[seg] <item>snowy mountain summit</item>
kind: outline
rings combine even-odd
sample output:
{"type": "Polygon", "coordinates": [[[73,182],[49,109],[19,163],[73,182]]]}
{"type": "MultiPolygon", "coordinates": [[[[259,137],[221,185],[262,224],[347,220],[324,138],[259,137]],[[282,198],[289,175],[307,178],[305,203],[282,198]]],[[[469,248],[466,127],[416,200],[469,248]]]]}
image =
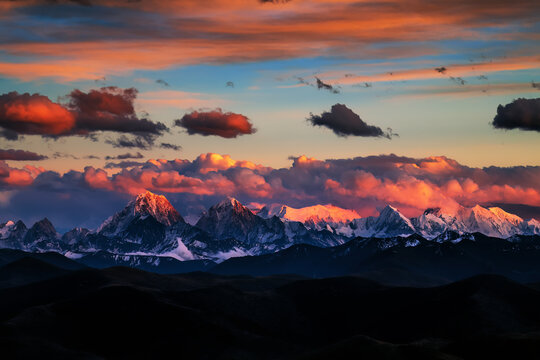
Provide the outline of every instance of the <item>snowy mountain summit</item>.
{"type": "Polygon", "coordinates": [[[184,220],[178,212],[170,203],[165,196],[155,194],[148,191],[140,194],[123,209],[106,220],[98,229],[98,233],[105,235],[113,235],[118,234],[126,230],[129,225],[135,220],[143,220],[149,217],[161,224],[167,227],[184,220]]]}

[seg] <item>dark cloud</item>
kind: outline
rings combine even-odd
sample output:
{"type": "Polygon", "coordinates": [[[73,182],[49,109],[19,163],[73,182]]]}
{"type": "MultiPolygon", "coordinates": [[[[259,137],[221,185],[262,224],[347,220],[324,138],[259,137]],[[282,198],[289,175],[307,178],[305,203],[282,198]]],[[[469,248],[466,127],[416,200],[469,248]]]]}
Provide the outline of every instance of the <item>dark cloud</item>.
{"type": "Polygon", "coordinates": [[[540,131],[540,98],[530,99],[520,98],[506,105],[499,105],[497,109],[497,114],[494,118],[492,124],[495,128],[504,129],[516,129],[535,131],[540,131]]]}
{"type": "Polygon", "coordinates": [[[297,77],[299,76],[295,77],[301,85],[302,84],[310,86],[314,86],[314,85],[307,81],[302,77],[297,77]]]}
{"type": "Polygon", "coordinates": [[[14,141],[19,140],[19,136],[16,132],[12,130],[8,130],[4,129],[5,130],[0,130],[0,137],[4,138],[7,140],[14,141]]]}
{"type": "Polygon", "coordinates": [[[102,159],[98,156],[92,155],[88,155],[83,157],[86,159],[102,159]]]}
{"type": "Polygon", "coordinates": [[[479,80],[488,80],[488,77],[484,75],[480,75],[476,78],[479,80]]]}
{"type": "Polygon", "coordinates": [[[119,168],[123,169],[137,166],[141,166],[145,164],[145,162],[129,161],[122,161],[117,163],[111,162],[107,163],[104,167],[104,168],[109,169],[115,168],[119,168]]]}
{"type": "Polygon", "coordinates": [[[134,134],[138,136],[149,137],[162,135],[168,129],[164,124],[157,122],[153,122],[145,118],[138,118],[134,110],[134,102],[138,92],[135,88],[121,89],[117,87],[104,87],[97,90],[91,90],[87,93],[76,89],[68,95],[68,108],[76,115],[76,128],[74,132],[83,134],[98,131],[109,131],[134,134]]]}
{"type": "Polygon", "coordinates": [[[134,154],[130,153],[121,154],[116,156],[106,156],[105,159],[108,160],[116,160],[135,159],[141,159],[145,157],[139,152],[138,152],[134,154]]]}
{"type": "Polygon", "coordinates": [[[536,83],[532,81],[531,84],[532,88],[534,88],[540,90],[540,83],[536,83]]]}
{"type": "Polygon", "coordinates": [[[233,88],[235,87],[234,82],[231,81],[227,81],[226,83],[226,87],[230,87],[233,88]]]}
{"type": "Polygon", "coordinates": [[[381,128],[365,123],[359,116],[346,106],[342,104],[334,104],[329,112],[324,112],[320,115],[310,114],[307,120],[314,126],[323,126],[332,130],[336,135],[344,137],[351,136],[376,137],[384,137],[391,139],[393,134],[390,132],[384,132],[381,128]]]}
{"type": "Polygon", "coordinates": [[[329,84],[325,83],[317,77],[315,77],[316,81],[316,85],[318,89],[322,89],[327,90],[335,94],[339,94],[340,92],[341,91],[337,88],[329,84]]]}
{"type": "Polygon", "coordinates": [[[228,138],[235,138],[241,135],[256,133],[256,130],[246,116],[230,112],[223,113],[220,108],[210,111],[205,111],[201,110],[186,114],[181,119],[175,120],[175,126],[179,126],[185,128],[190,135],[198,134],[205,136],[213,135],[228,138]]]}
{"type": "Polygon", "coordinates": [[[358,84],[352,85],[355,87],[367,88],[371,88],[373,86],[372,83],[365,82],[362,84],[358,84]]]}
{"type": "Polygon", "coordinates": [[[445,74],[447,70],[447,68],[445,67],[438,67],[434,69],[436,71],[442,74],[445,74]]]}
{"type": "Polygon", "coordinates": [[[466,83],[466,82],[463,78],[459,77],[456,77],[450,76],[449,79],[459,85],[465,85],[466,83]]]}
{"type": "Polygon", "coordinates": [[[144,150],[150,149],[153,145],[154,139],[149,140],[144,137],[129,137],[122,135],[115,139],[105,139],[105,143],[109,144],[116,148],[138,148],[144,150]]]}
{"type": "Polygon", "coordinates": [[[158,79],[157,78],[156,83],[166,87],[169,87],[170,85],[169,83],[162,79],[158,79]]]}
{"type": "Polygon", "coordinates": [[[171,149],[177,151],[181,150],[182,148],[182,146],[168,143],[162,143],[161,142],[160,147],[166,149],[171,149]]]}
{"type": "Polygon", "coordinates": [[[48,158],[47,156],[41,155],[33,152],[21,150],[8,149],[4,150],[0,149],[0,160],[26,161],[33,161],[44,160],[48,158]]]}
{"type": "Polygon", "coordinates": [[[70,158],[78,160],[79,158],[71,154],[59,152],[55,152],[52,156],[56,159],[61,158],[70,158]]]}

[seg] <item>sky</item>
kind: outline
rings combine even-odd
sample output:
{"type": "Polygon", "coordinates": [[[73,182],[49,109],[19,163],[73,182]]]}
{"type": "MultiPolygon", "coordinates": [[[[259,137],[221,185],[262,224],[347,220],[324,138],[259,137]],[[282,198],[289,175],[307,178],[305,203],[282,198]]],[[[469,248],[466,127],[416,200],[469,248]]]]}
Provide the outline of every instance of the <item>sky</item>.
{"type": "Polygon", "coordinates": [[[147,190],[166,195],[183,216],[194,216],[228,195],[253,206],[278,203],[298,207],[325,203],[356,210],[363,216],[376,215],[383,206],[390,203],[408,216],[416,216],[429,207],[497,206],[526,218],[540,218],[540,5],[538,1],[466,0],[447,1],[393,0],[384,1],[363,0],[170,0],[0,0],[0,223],[20,218],[28,224],[47,216],[61,231],[76,226],[94,228],[138,193],[147,190]]]}

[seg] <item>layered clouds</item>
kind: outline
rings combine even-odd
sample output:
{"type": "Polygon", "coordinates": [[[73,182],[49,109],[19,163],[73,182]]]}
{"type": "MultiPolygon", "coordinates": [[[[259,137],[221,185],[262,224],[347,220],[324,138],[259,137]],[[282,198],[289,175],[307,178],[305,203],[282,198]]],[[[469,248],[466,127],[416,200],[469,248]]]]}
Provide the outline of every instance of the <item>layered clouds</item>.
{"type": "MultiPolygon", "coordinates": [[[[395,206],[411,217],[430,207],[452,208],[459,206],[488,205],[493,203],[525,206],[529,209],[540,209],[540,167],[498,167],[476,168],[465,166],[445,157],[414,158],[386,155],[341,159],[319,160],[303,156],[292,158],[292,165],[286,168],[276,169],[247,161],[233,159],[226,155],[209,153],[200,155],[194,160],[177,159],[173,160],[150,160],[141,164],[134,163],[112,175],[100,168],[86,167],[83,172],[72,171],[60,174],[33,167],[13,168],[4,163],[0,168],[0,182],[2,191],[11,191],[24,189],[11,198],[10,212],[16,214],[18,206],[17,199],[32,195],[35,199],[57,193],[61,206],[74,208],[65,212],[68,217],[84,211],[86,206],[94,208],[104,195],[96,197],[96,193],[110,194],[104,197],[126,200],[131,196],[146,190],[166,194],[183,215],[197,213],[226,196],[234,196],[244,202],[281,203],[296,207],[318,204],[329,204],[357,210],[362,216],[377,214],[377,210],[387,204],[395,206]],[[70,198],[83,196],[89,194],[85,202],[74,205],[68,201],[62,202],[61,197],[70,198]]],[[[115,209],[104,209],[99,211],[106,217],[115,209]]]]}

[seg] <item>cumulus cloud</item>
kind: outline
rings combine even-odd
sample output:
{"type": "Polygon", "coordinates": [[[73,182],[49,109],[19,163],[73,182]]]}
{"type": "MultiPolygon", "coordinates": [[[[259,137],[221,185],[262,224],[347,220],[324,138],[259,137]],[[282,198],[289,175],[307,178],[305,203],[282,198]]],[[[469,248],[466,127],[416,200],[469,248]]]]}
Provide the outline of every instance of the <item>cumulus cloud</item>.
{"type": "Polygon", "coordinates": [[[8,165],[5,161],[0,160],[0,188],[5,187],[11,187],[16,188],[18,187],[31,185],[37,176],[45,171],[45,169],[41,167],[37,167],[26,165],[22,168],[13,168],[8,165]]]}
{"type": "Polygon", "coordinates": [[[323,126],[332,130],[336,135],[344,137],[351,136],[376,137],[385,137],[391,140],[392,134],[390,128],[388,132],[384,132],[381,128],[373,125],[369,125],[360,118],[359,116],[346,106],[342,104],[334,104],[329,112],[324,112],[320,115],[310,114],[307,120],[314,126],[323,126]]]}
{"type": "MultiPolygon", "coordinates": [[[[74,213],[88,211],[84,207],[99,209],[98,202],[121,198],[124,203],[133,195],[148,190],[166,195],[184,216],[195,209],[196,213],[227,196],[238,197],[242,202],[281,203],[296,207],[318,204],[330,204],[356,210],[361,216],[376,215],[377,209],[389,204],[397,207],[408,216],[416,216],[429,207],[453,208],[460,206],[488,205],[492,204],[523,205],[530,211],[540,207],[540,166],[495,167],[479,168],[465,166],[454,160],[440,156],[421,158],[413,158],[394,155],[384,155],[341,159],[319,160],[305,156],[293,157],[291,166],[277,169],[243,160],[236,160],[227,155],[209,153],[202,154],[194,160],[178,159],[171,160],[153,159],[143,163],[118,162],[105,165],[107,169],[121,169],[117,173],[110,175],[103,169],[88,166],[82,171],[72,171],[61,174],[34,167],[13,168],[0,161],[0,191],[13,191],[24,187],[24,191],[18,191],[11,203],[20,204],[23,196],[31,195],[21,212],[36,211],[30,204],[44,198],[51,202],[54,196],[64,196],[77,200],[78,208],[73,209],[74,213]]],[[[120,206],[98,210],[103,217],[102,221],[120,206]]],[[[69,204],[61,202],[72,210],[69,204]]],[[[48,215],[44,212],[38,215],[48,215]]]]}
{"type": "Polygon", "coordinates": [[[21,150],[8,149],[4,150],[0,149],[0,160],[24,161],[33,161],[44,160],[48,158],[47,156],[38,154],[34,152],[27,151],[21,150]]]}
{"type": "Polygon", "coordinates": [[[492,124],[495,128],[504,129],[517,129],[533,131],[540,131],[540,98],[531,99],[520,98],[506,105],[499,105],[497,109],[497,114],[494,118],[492,124]]]}
{"type": "Polygon", "coordinates": [[[192,112],[185,115],[182,118],[175,121],[175,125],[181,127],[187,130],[188,134],[192,135],[197,134],[205,136],[213,135],[225,138],[235,138],[240,135],[251,134],[255,133],[256,131],[249,119],[245,115],[229,112],[223,112],[220,108],[210,111],[205,111],[201,110],[192,112]]]}

